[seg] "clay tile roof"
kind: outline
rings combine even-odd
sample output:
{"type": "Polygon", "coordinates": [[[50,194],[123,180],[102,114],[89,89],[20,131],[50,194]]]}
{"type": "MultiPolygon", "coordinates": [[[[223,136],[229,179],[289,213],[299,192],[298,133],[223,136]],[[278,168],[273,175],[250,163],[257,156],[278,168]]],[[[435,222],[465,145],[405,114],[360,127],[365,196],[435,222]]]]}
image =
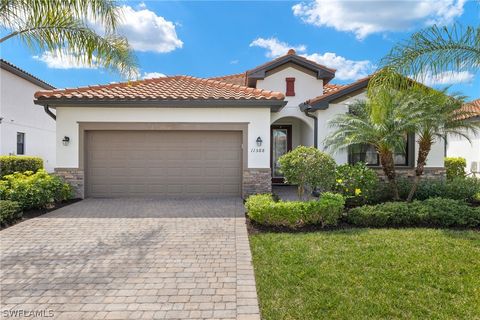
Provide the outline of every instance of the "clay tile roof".
{"type": "Polygon", "coordinates": [[[240,74],[236,74],[221,76],[209,78],[210,79],[233,84],[244,86],[246,85],[246,73],[238,73],[240,74]]]}
{"type": "Polygon", "coordinates": [[[314,98],[307,100],[306,103],[312,106],[323,101],[327,101],[331,98],[337,98],[343,94],[343,93],[348,94],[352,90],[357,90],[355,89],[366,87],[371,76],[366,77],[358,80],[352,83],[346,85],[332,84],[327,84],[324,86],[324,90],[323,94],[314,98]]]}
{"type": "Polygon", "coordinates": [[[272,100],[284,100],[284,95],[279,92],[250,88],[236,84],[223,82],[213,79],[205,79],[188,76],[174,76],[170,77],[164,77],[112,84],[83,87],[68,89],[63,89],[43,91],[39,91],[35,93],[35,98],[39,101],[47,100],[52,102],[58,99],[65,100],[100,101],[117,101],[164,100],[168,101],[175,100],[272,100]]]}
{"type": "Polygon", "coordinates": [[[471,115],[462,117],[463,119],[468,118],[480,117],[480,99],[477,99],[473,101],[465,104],[464,104],[461,110],[467,113],[470,113],[471,115]]]}

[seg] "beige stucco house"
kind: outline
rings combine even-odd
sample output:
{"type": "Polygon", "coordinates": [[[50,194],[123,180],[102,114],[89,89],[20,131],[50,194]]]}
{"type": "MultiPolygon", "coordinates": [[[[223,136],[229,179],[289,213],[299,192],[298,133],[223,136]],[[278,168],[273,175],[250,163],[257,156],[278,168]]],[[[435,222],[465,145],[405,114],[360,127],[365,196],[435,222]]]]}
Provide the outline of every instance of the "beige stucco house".
{"type": "MultiPolygon", "coordinates": [[[[185,76],[177,76],[71,89],[40,91],[35,94],[37,104],[56,110],[57,172],[77,186],[78,197],[95,197],[178,195],[187,196],[228,195],[246,196],[253,193],[270,191],[272,183],[282,183],[282,177],[277,164],[278,157],[299,145],[316,146],[323,150],[323,141],[329,130],[327,123],[336,114],[348,112],[348,103],[364,97],[369,78],[362,79],[348,85],[334,85],[335,70],[306,59],[291,50],[285,55],[240,74],[204,79],[185,76]]],[[[365,146],[332,154],[338,163],[366,161],[373,166],[378,165],[377,154],[365,146]]],[[[444,144],[434,144],[426,169],[434,171],[443,168],[444,144]]],[[[415,162],[414,140],[410,141],[405,153],[395,156],[398,166],[409,171],[415,162]]]]}

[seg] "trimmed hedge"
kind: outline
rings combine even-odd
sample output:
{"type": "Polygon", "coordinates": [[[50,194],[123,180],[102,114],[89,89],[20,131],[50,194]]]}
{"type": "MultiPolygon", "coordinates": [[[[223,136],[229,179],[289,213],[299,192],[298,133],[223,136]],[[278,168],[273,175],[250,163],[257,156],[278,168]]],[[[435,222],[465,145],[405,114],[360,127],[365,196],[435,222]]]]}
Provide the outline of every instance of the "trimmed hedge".
{"type": "Polygon", "coordinates": [[[254,195],[249,197],[246,202],[247,215],[252,220],[261,224],[273,226],[281,226],[293,228],[301,227],[305,225],[314,224],[319,224],[323,227],[337,225],[339,219],[342,214],[345,202],[342,195],[327,192],[322,194],[319,200],[311,201],[281,201],[275,202],[270,194],[254,195]]]}
{"type": "Polygon", "coordinates": [[[38,170],[43,169],[43,159],[39,157],[25,156],[0,156],[0,179],[7,175],[14,174],[12,173],[18,172],[22,173],[28,171],[37,172],[38,170]]]}
{"type": "Polygon", "coordinates": [[[0,200],[0,225],[3,226],[9,224],[22,217],[22,212],[20,204],[18,202],[7,200],[0,200]]]}
{"type": "Polygon", "coordinates": [[[467,163],[466,164],[466,159],[461,157],[446,157],[445,159],[444,157],[444,162],[446,171],[446,175],[447,179],[464,178],[466,175],[465,170],[467,163]]]}
{"type": "Polygon", "coordinates": [[[466,202],[457,200],[438,198],[432,198],[422,201],[414,201],[410,203],[404,202],[389,202],[377,205],[369,205],[352,209],[348,213],[345,218],[347,222],[353,225],[361,227],[410,227],[414,226],[455,227],[480,227],[480,208],[476,208],[469,206],[466,202]]]}
{"type": "MultiPolygon", "coordinates": [[[[475,202],[475,195],[480,193],[480,179],[468,177],[466,178],[456,178],[451,180],[439,179],[422,179],[419,184],[416,192],[413,199],[420,200],[424,200],[437,197],[470,202],[475,202]]],[[[393,200],[392,199],[392,193],[389,185],[384,182],[379,182],[376,187],[372,189],[373,191],[369,193],[367,200],[368,204],[377,204],[393,200]]],[[[398,184],[400,195],[402,199],[406,199],[412,185],[411,181],[407,179],[399,179],[398,184]]]]}
{"type": "Polygon", "coordinates": [[[4,177],[0,182],[0,200],[8,200],[17,201],[23,209],[44,208],[51,204],[72,198],[72,189],[70,185],[66,183],[60,178],[56,176],[48,174],[43,168],[35,173],[28,171],[24,173],[15,173],[4,177]]]}

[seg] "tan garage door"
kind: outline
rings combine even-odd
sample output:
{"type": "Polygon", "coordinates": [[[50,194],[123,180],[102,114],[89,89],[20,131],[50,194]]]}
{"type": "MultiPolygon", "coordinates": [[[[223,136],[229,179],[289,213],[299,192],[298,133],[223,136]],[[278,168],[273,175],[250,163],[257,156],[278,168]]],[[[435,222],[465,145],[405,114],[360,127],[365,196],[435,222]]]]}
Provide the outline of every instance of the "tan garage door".
{"type": "Polygon", "coordinates": [[[241,132],[227,131],[88,131],[86,138],[86,188],[87,196],[98,197],[161,196],[165,195],[182,196],[241,195],[242,141],[241,132]]]}

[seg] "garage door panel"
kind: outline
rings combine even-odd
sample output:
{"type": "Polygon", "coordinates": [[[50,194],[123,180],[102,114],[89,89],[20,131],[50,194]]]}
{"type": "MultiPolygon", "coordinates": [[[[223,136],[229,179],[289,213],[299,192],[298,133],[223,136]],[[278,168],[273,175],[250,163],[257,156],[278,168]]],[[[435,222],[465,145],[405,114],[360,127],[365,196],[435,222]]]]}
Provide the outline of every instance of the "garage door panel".
{"type": "Polygon", "coordinates": [[[87,195],[97,197],[176,195],[182,196],[195,195],[240,195],[242,167],[241,132],[199,131],[91,131],[87,133],[86,170],[87,195]]]}

